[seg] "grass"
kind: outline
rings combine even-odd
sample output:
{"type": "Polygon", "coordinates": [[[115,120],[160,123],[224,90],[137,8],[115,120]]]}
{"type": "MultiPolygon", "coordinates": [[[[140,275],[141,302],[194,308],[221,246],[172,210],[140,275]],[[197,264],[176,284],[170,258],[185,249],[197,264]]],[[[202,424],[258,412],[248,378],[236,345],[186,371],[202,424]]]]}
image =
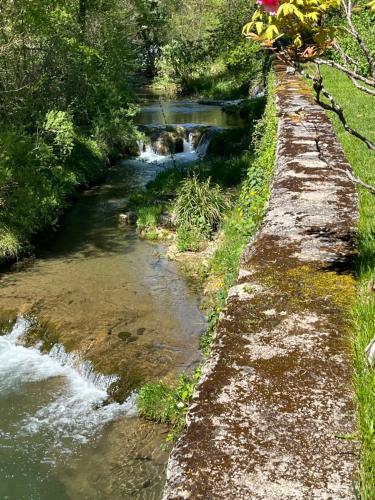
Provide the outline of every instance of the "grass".
{"type": "Polygon", "coordinates": [[[182,431],[185,426],[186,414],[196,386],[201,376],[201,369],[197,368],[191,375],[181,374],[178,380],[176,387],[170,387],[161,382],[150,382],[146,384],[140,389],[137,399],[137,408],[139,415],[147,420],[169,424],[171,428],[171,431],[167,438],[167,441],[174,441],[182,431]]]}
{"type": "Polygon", "coordinates": [[[161,205],[154,206],[141,206],[137,213],[137,230],[143,235],[149,239],[153,240],[158,238],[156,230],[158,225],[159,218],[163,211],[163,206],[161,205]]]}
{"type": "Polygon", "coordinates": [[[257,125],[253,136],[254,144],[254,154],[252,159],[248,158],[247,178],[243,181],[238,202],[224,222],[224,238],[220,246],[214,255],[211,267],[211,273],[221,277],[226,290],[232,285],[237,276],[240,258],[244,247],[262,222],[269,194],[269,188],[275,160],[277,128],[276,114],[274,98],[274,77],[271,73],[268,87],[270,95],[264,115],[257,125]]]}
{"type": "Polygon", "coordinates": [[[229,203],[227,198],[218,184],[212,184],[210,177],[203,181],[199,179],[197,175],[194,175],[185,179],[181,184],[178,191],[178,195],[173,206],[173,213],[178,227],[184,227],[188,230],[197,230],[203,235],[209,237],[217,228],[222,219],[225,212],[229,207],[229,203]]]}
{"type": "MultiPolygon", "coordinates": [[[[358,255],[356,270],[358,294],[353,308],[354,328],[353,342],[354,362],[354,381],[357,400],[358,416],[358,429],[361,445],[361,452],[359,474],[359,486],[361,498],[365,500],[373,499],[375,494],[375,370],[367,365],[365,357],[365,349],[375,334],[375,294],[369,285],[375,277],[375,196],[360,188],[359,194],[358,255]]],[[[375,133],[374,98],[358,91],[347,78],[334,70],[324,68],[324,79],[327,87],[344,109],[349,124],[374,141],[375,133]]],[[[357,175],[370,184],[375,185],[375,155],[364,145],[359,141],[345,132],[338,119],[330,114],[334,127],[347,158],[357,175]]]]}

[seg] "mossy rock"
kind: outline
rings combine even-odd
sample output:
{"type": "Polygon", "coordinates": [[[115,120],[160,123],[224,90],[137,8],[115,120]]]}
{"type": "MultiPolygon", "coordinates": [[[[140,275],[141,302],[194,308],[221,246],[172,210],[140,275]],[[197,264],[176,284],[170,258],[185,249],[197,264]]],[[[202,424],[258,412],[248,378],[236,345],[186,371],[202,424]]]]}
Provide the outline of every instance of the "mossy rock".
{"type": "Polygon", "coordinates": [[[41,342],[41,351],[45,352],[49,352],[55,344],[59,343],[59,335],[57,331],[51,324],[46,321],[40,321],[35,318],[31,318],[31,323],[29,328],[24,338],[24,344],[26,347],[30,347],[40,342],[41,342]]]}
{"type": "Polygon", "coordinates": [[[134,391],[143,385],[144,379],[141,373],[131,369],[128,373],[121,374],[117,380],[111,384],[108,390],[108,402],[116,402],[121,404],[127,400],[133,391],[134,391]]]}
{"type": "Polygon", "coordinates": [[[3,310],[5,311],[0,311],[0,335],[6,335],[10,333],[16,321],[17,317],[17,313],[15,311],[3,310]]]}

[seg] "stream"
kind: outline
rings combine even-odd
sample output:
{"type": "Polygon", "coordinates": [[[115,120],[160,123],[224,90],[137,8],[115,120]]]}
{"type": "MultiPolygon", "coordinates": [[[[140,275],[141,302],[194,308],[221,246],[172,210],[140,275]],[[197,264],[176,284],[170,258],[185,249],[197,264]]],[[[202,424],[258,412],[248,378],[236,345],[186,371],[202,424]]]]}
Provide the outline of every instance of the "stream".
{"type": "MultiPolygon", "coordinates": [[[[200,361],[199,336],[205,327],[205,320],[199,308],[199,297],[189,286],[178,264],[165,259],[165,246],[139,239],[134,229],[118,227],[118,215],[131,191],[144,185],[172,163],[170,155],[161,153],[151,145],[140,144],[140,156],[120,162],[111,168],[103,184],[84,191],[63,217],[57,231],[36,250],[36,258],[25,266],[21,266],[1,275],[0,310],[3,317],[12,312],[17,316],[16,322],[3,330],[0,341],[0,498],[12,500],[67,499],[161,499],[168,453],[162,446],[168,430],[165,426],[143,421],[136,416],[134,392],[123,404],[113,403],[103,405],[109,388],[119,372],[131,381],[158,379],[173,380],[182,370],[190,370],[200,361]],[[49,352],[43,352],[38,343],[30,347],[23,346],[23,338],[33,326],[33,316],[58,336],[58,341],[49,352]]],[[[191,101],[167,101],[161,109],[160,102],[145,102],[138,119],[138,125],[164,128],[166,123],[184,128],[181,150],[174,155],[173,163],[195,162],[205,154],[209,140],[207,129],[239,126],[235,117],[226,115],[219,106],[199,104],[191,101]],[[202,126],[207,127],[194,145],[192,132],[202,126]]]]}

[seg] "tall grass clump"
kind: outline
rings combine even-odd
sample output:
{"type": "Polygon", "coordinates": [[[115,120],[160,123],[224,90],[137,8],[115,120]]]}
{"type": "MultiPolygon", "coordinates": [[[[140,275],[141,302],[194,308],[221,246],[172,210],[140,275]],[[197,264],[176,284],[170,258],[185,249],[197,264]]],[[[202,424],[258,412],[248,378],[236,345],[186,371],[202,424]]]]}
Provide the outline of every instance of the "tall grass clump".
{"type": "Polygon", "coordinates": [[[223,218],[224,213],[229,207],[229,202],[222,190],[218,185],[213,185],[210,178],[201,181],[195,174],[183,181],[179,190],[178,195],[173,208],[173,215],[176,225],[188,229],[197,229],[202,236],[209,237],[218,227],[223,218]]]}

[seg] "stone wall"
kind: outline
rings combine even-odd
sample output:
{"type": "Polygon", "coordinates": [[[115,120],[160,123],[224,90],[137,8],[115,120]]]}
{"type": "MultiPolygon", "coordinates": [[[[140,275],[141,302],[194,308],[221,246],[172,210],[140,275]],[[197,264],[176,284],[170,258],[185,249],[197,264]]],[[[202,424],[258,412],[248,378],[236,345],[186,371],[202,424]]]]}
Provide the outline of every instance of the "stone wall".
{"type": "Polygon", "coordinates": [[[353,240],[357,217],[357,197],[355,189],[344,171],[349,168],[326,115],[315,103],[309,89],[298,75],[287,75],[283,66],[277,66],[277,106],[279,121],[277,160],[269,205],[265,220],[254,244],[249,245],[243,257],[237,284],[231,289],[225,310],[220,319],[212,357],[206,366],[188,415],[188,430],[178,441],[170,457],[164,499],[190,498],[195,499],[348,499],[353,497],[352,478],[357,463],[352,442],[339,437],[353,433],[354,419],[348,317],[354,286],[351,268],[354,252],[353,240]]]}

